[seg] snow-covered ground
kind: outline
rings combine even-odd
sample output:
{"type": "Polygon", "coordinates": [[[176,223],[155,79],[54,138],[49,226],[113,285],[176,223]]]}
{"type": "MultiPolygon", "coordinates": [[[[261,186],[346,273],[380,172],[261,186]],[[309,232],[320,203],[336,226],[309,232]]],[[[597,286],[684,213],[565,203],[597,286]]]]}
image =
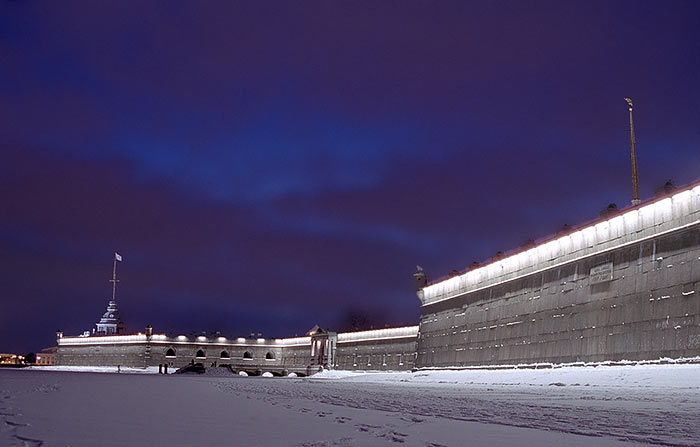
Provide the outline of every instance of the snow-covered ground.
{"type": "MultiPolygon", "coordinates": [[[[27,370],[48,371],[79,372],[108,373],[118,373],[141,374],[158,374],[158,366],[153,366],[142,368],[123,367],[111,366],[31,366],[26,368],[27,370]]],[[[171,367],[167,373],[174,373],[176,369],[171,367]]]]}
{"type": "Polygon", "coordinates": [[[125,374],[36,370],[0,370],[0,446],[123,446],[128,445],[199,446],[383,446],[398,445],[426,447],[500,445],[634,446],[647,444],[689,446],[700,446],[700,364],[658,365],[576,367],[551,369],[440,371],[409,373],[369,373],[325,372],[310,378],[278,378],[202,375],[125,374]]]}

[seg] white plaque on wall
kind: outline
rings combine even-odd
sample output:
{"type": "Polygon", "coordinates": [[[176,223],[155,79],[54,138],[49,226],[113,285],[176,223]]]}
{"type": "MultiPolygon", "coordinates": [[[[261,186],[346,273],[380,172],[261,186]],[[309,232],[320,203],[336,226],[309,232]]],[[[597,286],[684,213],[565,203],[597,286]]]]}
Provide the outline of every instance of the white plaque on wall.
{"type": "Polygon", "coordinates": [[[605,282],[613,280],[613,263],[611,262],[605,264],[599,265],[591,268],[590,273],[590,284],[596,284],[605,282]]]}

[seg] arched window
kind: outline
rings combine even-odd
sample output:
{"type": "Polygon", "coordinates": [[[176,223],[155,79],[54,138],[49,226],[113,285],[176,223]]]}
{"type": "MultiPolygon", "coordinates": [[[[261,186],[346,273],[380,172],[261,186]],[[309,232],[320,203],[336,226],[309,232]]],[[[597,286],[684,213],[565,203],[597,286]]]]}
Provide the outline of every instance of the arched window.
{"type": "Polygon", "coordinates": [[[225,350],[220,353],[220,358],[223,359],[229,359],[230,357],[229,353],[225,350]]]}
{"type": "Polygon", "coordinates": [[[202,349],[198,350],[195,356],[198,358],[206,358],[206,356],[202,349]]]}
{"type": "Polygon", "coordinates": [[[249,351],[245,351],[247,352],[244,352],[243,357],[245,359],[251,359],[253,358],[251,353],[249,351]]]}
{"type": "Polygon", "coordinates": [[[172,358],[176,357],[176,353],[174,349],[172,348],[170,348],[166,351],[165,356],[168,357],[172,357],[172,358]]]}
{"type": "Polygon", "coordinates": [[[265,356],[265,357],[267,360],[271,360],[275,358],[274,354],[271,352],[267,352],[265,356]]]}

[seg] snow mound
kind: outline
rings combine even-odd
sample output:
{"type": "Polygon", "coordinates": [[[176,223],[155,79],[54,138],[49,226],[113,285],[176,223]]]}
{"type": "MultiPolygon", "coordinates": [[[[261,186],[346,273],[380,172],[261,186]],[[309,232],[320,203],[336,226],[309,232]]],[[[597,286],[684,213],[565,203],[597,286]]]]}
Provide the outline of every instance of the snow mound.
{"type": "Polygon", "coordinates": [[[330,370],[324,370],[311,376],[314,379],[344,379],[356,377],[359,378],[366,378],[370,375],[381,374],[392,375],[397,373],[370,373],[359,371],[330,370]]]}

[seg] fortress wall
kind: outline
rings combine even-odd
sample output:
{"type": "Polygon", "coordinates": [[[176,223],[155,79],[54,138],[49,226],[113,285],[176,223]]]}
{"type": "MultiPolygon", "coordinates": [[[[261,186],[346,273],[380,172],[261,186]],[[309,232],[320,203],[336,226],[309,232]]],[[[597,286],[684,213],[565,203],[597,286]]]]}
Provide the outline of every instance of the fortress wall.
{"type": "Polygon", "coordinates": [[[415,366],[417,326],[383,329],[377,330],[338,334],[338,342],[336,352],[335,368],[341,370],[410,370],[415,366]]]}
{"type": "Polygon", "coordinates": [[[416,348],[416,337],[396,340],[388,340],[367,342],[339,343],[336,352],[336,369],[343,370],[384,370],[389,371],[410,370],[415,366],[416,348]]]}
{"type": "Polygon", "coordinates": [[[200,343],[196,344],[185,344],[171,343],[166,342],[151,342],[151,365],[167,364],[171,367],[182,367],[193,362],[200,363],[207,367],[226,365],[231,365],[241,369],[250,369],[254,371],[258,369],[277,368],[282,364],[282,346],[265,344],[237,345],[219,343],[213,344],[200,343]],[[174,349],[175,357],[166,355],[169,349],[174,349]],[[204,353],[204,357],[196,355],[200,350],[204,353]],[[266,358],[269,353],[272,359],[266,358]],[[245,356],[247,352],[251,357],[245,356]]]}
{"type": "MultiPolygon", "coordinates": [[[[181,368],[193,362],[200,363],[206,367],[229,366],[236,372],[245,371],[252,375],[267,372],[282,374],[292,372],[305,375],[318,371],[319,365],[312,366],[310,337],[269,340],[239,339],[235,342],[218,339],[190,340],[184,337],[169,337],[162,335],[139,335],[75,337],[66,337],[59,340],[56,361],[56,365],[87,366],[127,366],[138,367],[166,365],[170,368],[181,368]],[[174,351],[174,355],[168,355],[170,350],[174,351]],[[243,354],[250,353],[250,359],[243,354]]],[[[394,328],[337,334],[334,368],[338,369],[359,370],[408,370],[415,366],[417,326],[394,328]]]]}
{"type": "Polygon", "coordinates": [[[700,355],[700,225],[696,216],[694,225],[683,216],[677,216],[678,230],[667,230],[661,235],[618,247],[612,246],[593,255],[569,262],[558,263],[553,267],[461,294],[449,299],[427,303],[423,306],[418,343],[417,367],[434,367],[552,362],[557,363],[588,361],[656,359],[662,357],[692,357],[700,355]],[[612,280],[605,280],[591,274],[591,268],[612,262],[612,280]]]}
{"type": "Polygon", "coordinates": [[[423,306],[451,299],[478,289],[483,289],[555,267],[562,264],[586,258],[622,246],[644,241],[687,226],[696,224],[700,219],[700,182],[681,189],[670,195],[658,198],[631,209],[625,210],[614,216],[599,219],[564,235],[556,236],[529,249],[521,250],[501,259],[459,275],[428,285],[421,290],[423,306]]]}
{"type": "Polygon", "coordinates": [[[70,366],[118,366],[142,368],[150,365],[146,356],[146,344],[94,344],[87,345],[59,346],[56,357],[55,365],[70,366]]]}
{"type": "Polygon", "coordinates": [[[309,366],[310,354],[310,344],[305,346],[289,346],[284,348],[282,354],[282,366],[287,370],[297,372],[297,373],[302,372],[309,366]]]}
{"type": "Polygon", "coordinates": [[[292,371],[305,374],[308,361],[309,345],[291,345],[275,340],[246,340],[234,343],[225,343],[213,341],[202,341],[198,342],[184,341],[180,338],[170,338],[163,335],[155,335],[149,339],[144,335],[124,335],[120,336],[62,338],[59,342],[56,359],[56,365],[80,366],[117,366],[140,367],[166,365],[170,368],[181,368],[193,362],[202,364],[206,367],[230,365],[234,371],[245,371],[253,374],[267,372],[279,373],[292,371]],[[175,355],[167,356],[169,348],[174,350],[175,355]],[[204,356],[196,356],[201,349],[204,356]],[[250,354],[250,358],[243,356],[246,352],[250,354]]]}

